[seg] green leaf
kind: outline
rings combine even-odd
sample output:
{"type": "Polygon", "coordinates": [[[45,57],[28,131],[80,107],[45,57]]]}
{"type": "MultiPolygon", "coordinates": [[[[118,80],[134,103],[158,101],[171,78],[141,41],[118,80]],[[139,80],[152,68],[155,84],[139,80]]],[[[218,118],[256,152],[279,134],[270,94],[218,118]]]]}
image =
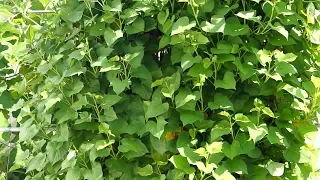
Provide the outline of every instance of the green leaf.
{"type": "Polygon", "coordinates": [[[218,153],[223,152],[223,148],[224,144],[223,142],[213,142],[209,144],[206,144],[205,148],[209,154],[214,154],[218,153]]]}
{"type": "Polygon", "coordinates": [[[237,13],[236,16],[240,17],[244,19],[251,20],[255,22],[259,22],[261,18],[261,16],[256,16],[256,11],[254,10],[251,10],[247,11],[242,11],[237,13]]]}
{"type": "Polygon", "coordinates": [[[178,94],[176,95],[175,100],[176,108],[178,108],[182,106],[191,101],[195,101],[196,99],[196,95],[192,94],[192,93],[189,89],[183,88],[181,89],[180,89],[178,94]]]}
{"type": "Polygon", "coordinates": [[[249,32],[249,28],[248,25],[244,24],[240,24],[237,18],[233,17],[227,18],[224,32],[224,35],[237,36],[244,35],[248,33],[249,32]]]}
{"type": "Polygon", "coordinates": [[[264,107],[260,110],[262,110],[263,114],[265,114],[269,116],[270,117],[276,118],[275,117],[275,116],[271,109],[268,107],[264,107]]]}
{"type": "Polygon", "coordinates": [[[149,165],[147,165],[142,168],[138,168],[138,169],[137,173],[142,176],[148,176],[152,174],[153,174],[153,170],[152,166],[148,164],[149,165]]]}
{"type": "Polygon", "coordinates": [[[120,140],[121,144],[118,148],[120,152],[122,152],[127,159],[135,158],[136,157],[140,157],[144,155],[149,152],[145,145],[142,143],[140,139],[138,139],[130,137],[131,138],[124,138],[120,140]]]}
{"type": "Polygon", "coordinates": [[[186,157],[188,162],[193,165],[198,164],[196,163],[202,159],[202,157],[198,155],[198,154],[194,152],[195,150],[188,147],[181,147],[179,148],[178,149],[178,150],[181,156],[186,157]]]}
{"type": "Polygon", "coordinates": [[[185,54],[181,59],[181,66],[184,72],[187,68],[188,69],[193,66],[193,64],[201,62],[201,57],[199,56],[194,57],[190,54],[185,54]]]}
{"type": "Polygon", "coordinates": [[[211,18],[211,22],[203,21],[200,26],[201,26],[202,30],[206,32],[215,33],[221,32],[223,33],[225,29],[226,24],[225,21],[224,16],[220,15],[213,15],[211,18]]]}
{"type": "Polygon", "coordinates": [[[233,105],[231,101],[230,101],[228,97],[220,93],[216,93],[214,97],[214,98],[213,102],[209,102],[208,105],[211,110],[220,109],[226,110],[230,110],[234,111],[233,105]]]}
{"type": "Polygon", "coordinates": [[[77,167],[69,168],[66,175],[66,179],[71,180],[76,180],[80,179],[80,175],[82,175],[78,172],[80,172],[80,168],[76,166],[77,167]]]}
{"type": "Polygon", "coordinates": [[[53,164],[61,160],[64,160],[65,156],[68,152],[69,148],[69,146],[68,142],[49,142],[46,147],[46,149],[47,159],[53,164]]]}
{"type": "Polygon", "coordinates": [[[224,76],[223,80],[216,80],[214,83],[215,88],[232,89],[236,89],[236,82],[234,78],[234,74],[232,72],[228,71],[224,74],[224,76]]]}
{"type": "Polygon", "coordinates": [[[145,128],[146,128],[146,131],[149,131],[151,134],[159,139],[160,139],[164,131],[164,127],[167,123],[162,116],[161,116],[157,118],[157,122],[152,121],[148,121],[145,128]]]}
{"type": "Polygon", "coordinates": [[[255,148],[254,142],[249,138],[247,134],[243,133],[239,133],[236,139],[240,144],[240,149],[239,154],[246,154],[255,148]]]}
{"type": "Polygon", "coordinates": [[[123,37],[123,34],[121,30],[117,30],[115,31],[110,28],[106,28],[108,29],[105,29],[104,34],[104,38],[106,43],[108,47],[111,47],[119,38],[123,37]]]}
{"type": "Polygon", "coordinates": [[[34,170],[41,171],[42,171],[46,164],[47,164],[46,159],[46,155],[40,152],[41,153],[39,153],[30,160],[27,166],[27,168],[26,172],[29,172],[34,170]]]}
{"type": "Polygon", "coordinates": [[[186,30],[190,30],[192,28],[196,26],[196,22],[195,21],[189,22],[189,18],[186,16],[184,16],[180,18],[173,24],[171,34],[171,36],[185,32],[186,30]]]}
{"type": "Polygon", "coordinates": [[[223,166],[219,166],[218,168],[213,171],[212,172],[213,177],[217,180],[236,180],[236,178],[223,166]]]}
{"type": "Polygon", "coordinates": [[[287,149],[283,152],[284,159],[290,162],[301,163],[306,163],[310,162],[310,161],[313,157],[313,153],[308,149],[305,147],[303,146],[299,148],[293,147],[291,147],[287,149]]]}
{"type": "Polygon", "coordinates": [[[51,139],[52,141],[57,142],[61,142],[68,141],[69,139],[69,132],[67,123],[62,123],[64,124],[60,124],[57,129],[56,134],[53,135],[51,139]]]}
{"type": "Polygon", "coordinates": [[[238,155],[239,155],[240,149],[240,145],[239,141],[235,140],[234,140],[231,145],[227,142],[224,142],[223,144],[223,148],[222,150],[225,155],[230,159],[232,160],[232,159],[238,155]]]}
{"type": "Polygon", "coordinates": [[[112,86],[115,93],[118,95],[124,91],[125,89],[125,88],[129,87],[129,81],[127,79],[121,80],[117,78],[111,78],[110,81],[110,86],[112,86]]]}
{"type": "Polygon", "coordinates": [[[297,73],[297,69],[291,64],[284,62],[279,62],[278,64],[277,62],[276,68],[276,72],[280,74],[281,76],[285,76],[287,74],[295,74],[297,73]]]}
{"type": "Polygon", "coordinates": [[[267,124],[266,126],[266,124],[262,124],[258,126],[255,125],[251,126],[248,127],[248,129],[250,136],[250,140],[251,138],[254,142],[255,143],[262,139],[264,136],[268,134],[267,124]]]}
{"type": "Polygon", "coordinates": [[[141,32],[143,32],[145,29],[145,22],[142,18],[138,17],[131,25],[127,26],[125,31],[126,31],[127,34],[135,34],[141,32]]]}
{"type": "Polygon", "coordinates": [[[121,99],[123,97],[116,95],[107,94],[103,96],[101,107],[104,109],[107,109],[118,103],[121,99]]]}
{"type": "Polygon", "coordinates": [[[271,162],[267,165],[267,169],[272,176],[282,176],[284,172],[284,168],[285,164],[276,162],[271,162]]]}
{"type": "Polygon", "coordinates": [[[219,137],[223,136],[221,135],[229,134],[231,131],[230,123],[228,121],[224,120],[220,121],[212,128],[212,129],[210,133],[210,140],[212,141],[218,138],[219,137]]]}
{"type": "Polygon", "coordinates": [[[303,100],[307,98],[308,98],[308,93],[304,90],[297,87],[294,87],[288,84],[287,84],[283,86],[282,89],[288,92],[294,96],[299,98],[303,100]]]}
{"type": "Polygon", "coordinates": [[[283,54],[285,53],[278,51],[277,51],[275,53],[276,60],[280,62],[292,62],[296,60],[297,57],[298,56],[292,53],[283,54]]]}
{"type": "Polygon", "coordinates": [[[188,124],[192,124],[197,121],[200,120],[204,120],[204,116],[203,112],[198,111],[182,110],[180,112],[180,118],[184,126],[188,124]]]}
{"type": "Polygon", "coordinates": [[[195,172],[195,169],[189,165],[189,164],[186,157],[184,157],[180,155],[176,155],[172,156],[169,160],[174,166],[174,167],[188,174],[191,174],[195,172]]]}
{"type": "Polygon", "coordinates": [[[34,137],[34,136],[38,134],[39,130],[35,124],[34,123],[33,125],[31,120],[26,121],[24,124],[23,124],[21,128],[22,128],[19,134],[19,142],[21,142],[29,140],[34,137]]]}
{"type": "Polygon", "coordinates": [[[169,110],[169,104],[167,103],[162,103],[159,101],[152,101],[148,107],[146,111],[145,115],[147,119],[150,118],[159,116],[165,113],[169,110]]]}
{"type": "Polygon", "coordinates": [[[247,167],[246,163],[241,159],[241,158],[237,157],[232,160],[228,159],[225,163],[225,167],[231,172],[234,172],[238,174],[248,174],[247,167]]]}
{"type": "Polygon", "coordinates": [[[171,40],[170,36],[164,35],[163,35],[160,40],[159,45],[159,49],[161,49],[168,45],[169,43],[170,45],[171,40]]]}
{"type": "Polygon", "coordinates": [[[264,50],[260,50],[257,52],[257,56],[259,61],[262,66],[266,66],[266,64],[271,62],[272,60],[271,56],[272,56],[270,52],[270,51],[263,49],[264,50]]]}
{"type": "Polygon", "coordinates": [[[163,25],[167,19],[169,15],[169,11],[167,8],[166,12],[162,11],[158,13],[157,18],[159,23],[163,25]]]}
{"type": "Polygon", "coordinates": [[[288,40],[289,34],[287,30],[279,23],[276,23],[272,26],[270,23],[271,28],[276,31],[280,33],[282,35],[288,40]]]}

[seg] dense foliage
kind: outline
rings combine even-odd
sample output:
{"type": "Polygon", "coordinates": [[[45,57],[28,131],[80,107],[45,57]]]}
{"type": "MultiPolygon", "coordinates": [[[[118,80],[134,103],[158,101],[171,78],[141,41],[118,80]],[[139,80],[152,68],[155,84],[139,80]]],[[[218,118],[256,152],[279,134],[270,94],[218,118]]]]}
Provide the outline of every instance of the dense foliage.
{"type": "Polygon", "coordinates": [[[316,173],[317,152],[313,143],[317,128],[313,125],[319,112],[320,98],[320,69],[319,65],[320,35],[320,2],[304,0],[155,0],[29,0],[25,1],[3,1],[0,7],[0,123],[2,127],[13,126],[6,121],[11,113],[23,131],[16,135],[7,132],[1,134],[1,170],[3,179],[7,174],[9,179],[86,179],[93,180],[132,179],[160,180],[187,179],[213,179],[222,180],[245,179],[255,180],[272,179],[304,180],[316,173]],[[52,10],[57,13],[30,13],[30,10],[52,10]],[[17,145],[11,152],[8,147],[9,140],[17,145]]]}

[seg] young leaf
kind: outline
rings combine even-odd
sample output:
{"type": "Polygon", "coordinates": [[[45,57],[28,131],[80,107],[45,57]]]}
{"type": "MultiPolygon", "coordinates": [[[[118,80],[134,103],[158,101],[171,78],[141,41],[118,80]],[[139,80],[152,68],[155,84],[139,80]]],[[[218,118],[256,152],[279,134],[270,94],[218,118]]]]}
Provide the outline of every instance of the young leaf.
{"type": "Polygon", "coordinates": [[[153,174],[153,170],[152,166],[148,164],[148,165],[145,166],[141,168],[138,168],[138,169],[137,173],[142,176],[148,176],[152,174],[153,174]]]}
{"type": "Polygon", "coordinates": [[[250,136],[250,140],[251,138],[254,142],[255,143],[262,139],[264,136],[268,134],[268,130],[266,124],[262,124],[259,126],[254,125],[250,127],[248,127],[248,129],[250,136]]]}
{"type": "Polygon", "coordinates": [[[282,176],[284,172],[284,165],[285,164],[276,162],[272,162],[267,165],[267,169],[272,176],[282,176]]]}
{"type": "Polygon", "coordinates": [[[183,32],[192,28],[196,26],[196,22],[195,21],[189,22],[189,18],[186,16],[184,16],[180,18],[173,24],[171,34],[172,37],[173,35],[183,33],[183,32]]]}
{"type": "Polygon", "coordinates": [[[174,167],[188,174],[191,174],[195,172],[195,169],[192,167],[190,165],[187,160],[187,158],[180,155],[176,155],[172,156],[169,160],[174,166],[174,167]]]}
{"type": "Polygon", "coordinates": [[[202,30],[206,32],[215,33],[222,32],[223,34],[226,25],[225,21],[224,16],[218,15],[213,15],[211,18],[211,22],[203,21],[200,26],[201,26],[202,30]]]}
{"type": "Polygon", "coordinates": [[[157,117],[157,122],[152,121],[148,121],[145,128],[146,128],[146,131],[149,131],[151,134],[159,139],[160,139],[164,131],[164,127],[167,123],[161,115],[158,119],[157,117]]]}

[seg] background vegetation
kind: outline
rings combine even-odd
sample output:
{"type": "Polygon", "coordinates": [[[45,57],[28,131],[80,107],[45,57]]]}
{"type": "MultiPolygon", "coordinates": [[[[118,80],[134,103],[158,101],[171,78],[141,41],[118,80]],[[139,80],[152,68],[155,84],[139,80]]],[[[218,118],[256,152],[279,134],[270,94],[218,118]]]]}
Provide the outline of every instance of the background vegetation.
{"type": "Polygon", "coordinates": [[[255,180],[272,179],[308,179],[316,174],[317,151],[314,147],[313,140],[317,130],[314,124],[318,116],[320,101],[320,74],[319,70],[320,30],[320,2],[305,0],[129,0],[41,0],[21,2],[12,0],[2,1],[0,7],[0,123],[2,127],[13,126],[7,122],[10,113],[16,120],[17,126],[23,128],[19,134],[1,133],[1,177],[11,179],[81,179],[98,180],[103,179],[140,180],[175,179],[213,179],[222,180],[245,179],[255,180]],[[55,13],[35,13],[31,10],[55,10],[55,13]],[[15,148],[10,150],[8,142],[15,142],[15,148]]]}

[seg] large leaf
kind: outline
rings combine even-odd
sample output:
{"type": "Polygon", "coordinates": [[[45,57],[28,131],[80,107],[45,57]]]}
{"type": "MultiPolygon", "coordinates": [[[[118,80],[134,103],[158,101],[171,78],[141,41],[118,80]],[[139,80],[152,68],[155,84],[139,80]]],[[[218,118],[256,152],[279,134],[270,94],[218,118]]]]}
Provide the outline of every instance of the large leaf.
{"type": "Polygon", "coordinates": [[[214,82],[214,86],[217,88],[229,89],[233,89],[237,88],[234,86],[236,86],[236,82],[234,78],[234,74],[232,72],[228,71],[224,74],[224,76],[223,80],[217,80],[214,82]]]}

